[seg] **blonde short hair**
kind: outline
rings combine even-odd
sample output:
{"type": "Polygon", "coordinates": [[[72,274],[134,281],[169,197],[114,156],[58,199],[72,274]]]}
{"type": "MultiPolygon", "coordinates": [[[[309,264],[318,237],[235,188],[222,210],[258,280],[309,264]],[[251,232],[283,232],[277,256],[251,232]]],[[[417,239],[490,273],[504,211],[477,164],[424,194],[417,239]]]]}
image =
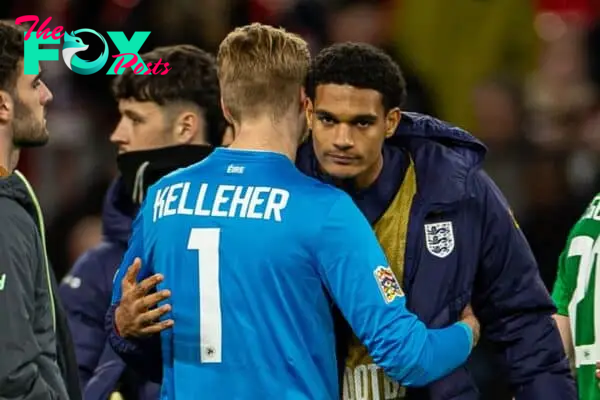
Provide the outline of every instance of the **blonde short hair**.
{"type": "Polygon", "coordinates": [[[220,45],[217,57],[218,72],[223,102],[234,120],[239,122],[244,115],[268,112],[276,119],[286,113],[298,97],[310,64],[310,55],[307,43],[302,38],[283,29],[257,23],[237,28],[228,34],[220,45]]]}

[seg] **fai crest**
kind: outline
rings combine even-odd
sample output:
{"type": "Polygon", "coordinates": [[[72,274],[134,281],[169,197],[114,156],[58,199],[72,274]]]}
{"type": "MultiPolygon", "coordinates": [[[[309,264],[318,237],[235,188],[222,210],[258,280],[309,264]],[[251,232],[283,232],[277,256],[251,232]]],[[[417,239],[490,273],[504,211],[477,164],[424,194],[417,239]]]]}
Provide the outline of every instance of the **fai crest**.
{"type": "Polygon", "coordinates": [[[444,258],[451,254],[454,248],[455,242],[452,222],[448,221],[448,222],[425,224],[425,236],[427,249],[432,254],[440,258],[444,258]]]}

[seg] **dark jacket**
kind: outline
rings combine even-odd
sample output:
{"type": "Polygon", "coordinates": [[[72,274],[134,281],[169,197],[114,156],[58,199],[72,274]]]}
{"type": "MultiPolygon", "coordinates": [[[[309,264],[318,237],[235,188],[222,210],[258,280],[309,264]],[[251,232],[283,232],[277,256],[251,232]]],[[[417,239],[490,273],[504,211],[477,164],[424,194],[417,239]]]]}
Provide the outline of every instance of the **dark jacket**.
{"type": "Polygon", "coordinates": [[[132,218],[135,212],[134,206],[121,189],[121,180],[116,180],[111,186],[106,196],[102,215],[103,229],[103,240],[101,244],[93,248],[80,257],[69,274],[64,278],[60,288],[60,295],[65,305],[75,340],[80,376],[86,400],[104,400],[118,388],[126,398],[158,399],[159,385],[148,382],[141,378],[117,356],[107,342],[107,332],[104,328],[104,318],[111,301],[112,286],[113,278],[126,249],[131,231],[132,218]]]}
{"type": "MultiPolygon", "coordinates": [[[[552,319],[555,307],[540,278],[536,263],[526,240],[512,216],[508,204],[496,186],[480,167],[487,149],[467,132],[430,117],[404,112],[396,134],[384,146],[400,149],[411,157],[414,162],[417,180],[417,192],[411,209],[408,229],[403,282],[409,308],[431,328],[444,327],[458,320],[462,310],[470,301],[482,324],[484,337],[492,344],[502,366],[498,373],[506,377],[517,400],[576,400],[577,396],[558,331],[552,319]],[[435,235],[426,232],[426,224],[431,224],[428,229],[449,228],[452,233],[443,245],[436,243],[435,235]]],[[[468,367],[465,366],[426,388],[408,390],[408,400],[471,400],[480,398],[468,367]]],[[[372,189],[373,200],[356,202],[371,223],[375,222],[383,213],[397,188],[391,180],[402,176],[402,170],[387,170],[384,161],[384,171],[372,189]]],[[[149,376],[160,377],[160,357],[149,358],[150,350],[159,343],[122,340],[112,328],[109,340],[118,353],[145,368],[149,376]]],[[[310,140],[299,151],[298,166],[306,174],[320,178],[310,140]]],[[[108,329],[112,327],[114,306],[107,316],[108,329]]]]}
{"type": "MultiPolygon", "coordinates": [[[[404,112],[397,132],[385,145],[402,149],[414,162],[417,181],[417,191],[412,205],[407,234],[403,283],[409,308],[431,328],[444,327],[458,320],[462,310],[470,301],[481,323],[484,337],[491,343],[500,363],[498,375],[507,380],[517,400],[576,400],[577,396],[559,334],[552,318],[555,307],[540,277],[536,262],[525,238],[518,226],[503,195],[481,167],[487,149],[480,142],[463,130],[426,116],[404,112]],[[452,233],[444,244],[439,242],[427,229],[449,228],[452,233]]],[[[479,399],[479,393],[467,365],[426,388],[408,390],[408,399],[457,400],[479,399]]],[[[356,201],[373,224],[383,213],[396,190],[386,193],[393,175],[384,169],[383,175],[391,178],[376,181],[378,191],[373,201],[356,201]]],[[[300,152],[299,167],[308,175],[319,175],[312,149],[309,142],[300,152]]]]}
{"type": "Polygon", "coordinates": [[[81,396],[71,338],[62,306],[54,295],[57,290],[54,274],[47,260],[42,213],[33,190],[23,176],[16,172],[10,176],[0,179],[0,384],[0,399],[63,400],[80,400],[81,396]]]}

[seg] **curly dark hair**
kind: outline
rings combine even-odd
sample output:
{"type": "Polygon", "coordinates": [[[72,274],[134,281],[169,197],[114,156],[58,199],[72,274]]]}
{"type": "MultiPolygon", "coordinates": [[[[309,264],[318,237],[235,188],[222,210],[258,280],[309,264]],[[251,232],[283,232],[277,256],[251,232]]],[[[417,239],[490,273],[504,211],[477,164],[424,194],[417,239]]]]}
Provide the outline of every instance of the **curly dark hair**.
{"type": "Polygon", "coordinates": [[[121,75],[115,78],[112,87],[112,92],[115,99],[134,99],[138,101],[152,101],[162,106],[179,102],[188,102],[198,105],[204,112],[207,128],[206,133],[208,142],[214,146],[219,146],[222,142],[227,124],[220,106],[220,92],[215,58],[211,54],[192,45],[178,45],[157,48],[150,52],[140,55],[147,65],[150,61],[153,65],[161,59],[163,64],[168,62],[171,69],[164,75],[152,75],[134,74],[133,69],[129,68],[121,75]]]}
{"type": "Polygon", "coordinates": [[[398,65],[383,51],[378,48],[368,44],[347,42],[334,44],[321,50],[312,63],[307,77],[305,86],[308,97],[314,101],[317,85],[328,84],[348,85],[363,89],[371,89],[381,93],[384,108],[386,112],[396,107],[400,107],[404,104],[406,97],[406,82],[398,65]]]}
{"type": "Polygon", "coordinates": [[[0,90],[5,90],[11,92],[15,89],[16,82],[19,75],[19,63],[24,59],[24,35],[26,31],[22,26],[16,25],[14,21],[6,20],[0,20],[0,90]]]}

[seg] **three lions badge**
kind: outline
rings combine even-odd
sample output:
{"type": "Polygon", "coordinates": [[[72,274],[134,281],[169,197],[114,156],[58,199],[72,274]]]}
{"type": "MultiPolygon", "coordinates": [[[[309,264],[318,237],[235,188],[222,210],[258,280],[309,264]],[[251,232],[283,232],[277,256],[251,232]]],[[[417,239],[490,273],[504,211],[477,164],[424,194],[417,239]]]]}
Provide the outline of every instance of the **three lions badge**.
{"type": "Polygon", "coordinates": [[[454,251],[455,241],[452,222],[448,221],[446,222],[432,223],[424,225],[425,233],[426,245],[429,252],[433,255],[440,258],[445,258],[454,251]]]}

